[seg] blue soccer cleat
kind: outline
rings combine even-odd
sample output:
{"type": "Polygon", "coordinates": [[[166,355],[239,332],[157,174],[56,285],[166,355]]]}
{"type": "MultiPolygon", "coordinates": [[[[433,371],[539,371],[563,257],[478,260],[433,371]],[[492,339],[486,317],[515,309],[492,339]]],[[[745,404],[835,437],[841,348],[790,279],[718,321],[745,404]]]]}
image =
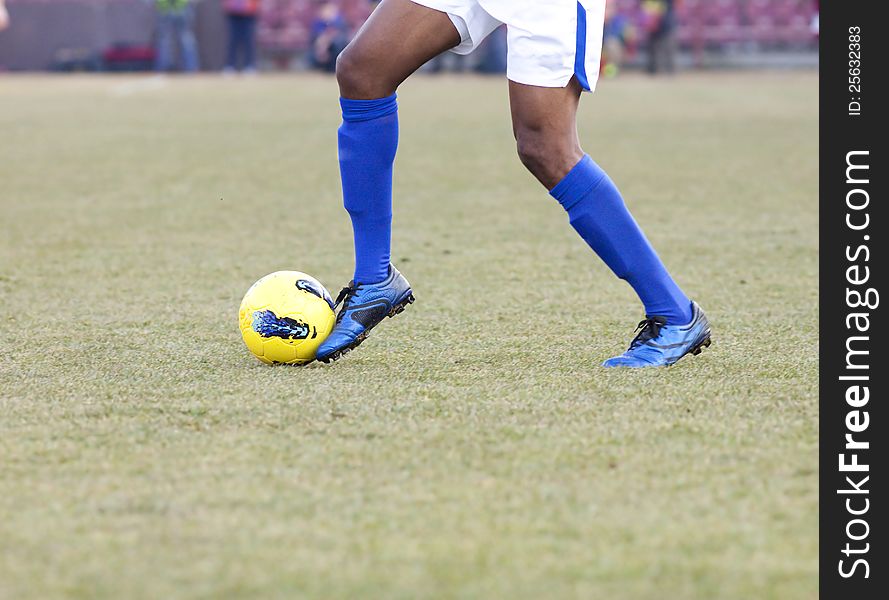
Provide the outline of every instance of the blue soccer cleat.
{"type": "Polygon", "coordinates": [[[692,319],[690,323],[682,326],[667,326],[665,317],[651,316],[640,322],[637,328],[638,333],[625,353],[607,360],[603,363],[603,367],[624,367],[635,368],[665,366],[672,365],[687,354],[699,355],[703,348],[711,346],[711,334],[710,325],[706,316],[702,310],[696,303],[692,302],[692,319]]]}
{"type": "Polygon", "coordinates": [[[386,317],[392,317],[400,313],[410,304],[415,301],[410,284],[402,274],[390,264],[388,277],[384,281],[373,284],[364,284],[352,282],[339,293],[335,306],[342,304],[334,329],[317,350],[316,359],[325,363],[335,361],[362,343],[373,328],[386,317]]]}

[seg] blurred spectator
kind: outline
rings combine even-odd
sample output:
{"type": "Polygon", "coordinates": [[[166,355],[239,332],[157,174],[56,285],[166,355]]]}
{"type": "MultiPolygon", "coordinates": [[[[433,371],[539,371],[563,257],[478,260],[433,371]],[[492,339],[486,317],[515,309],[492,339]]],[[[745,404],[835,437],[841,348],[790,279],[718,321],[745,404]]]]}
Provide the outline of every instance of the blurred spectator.
{"type": "Polygon", "coordinates": [[[424,72],[434,74],[449,72],[460,73],[465,72],[469,64],[469,57],[465,55],[448,52],[447,51],[440,54],[429,61],[422,68],[424,72]]]}
{"type": "Polygon", "coordinates": [[[606,13],[603,36],[603,67],[602,71],[605,76],[613,77],[618,73],[626,57],[634,52],[636,35],[634,26],[628,14],[621,12],[614,2],[606,2],[606,13]]]}
{"type": "Polygon", "coordinates": [[[236,71],[238,63],[238,55],[241,54],[243,61],[243,70],[247,73],[254,73],[256,69],[256,26],[259,9],[260,0],[223,0],[223,7],[228,19],[229,33],[225,71],[229,73],[236,71]]]}
{"type": "Polygon", "coordinates": [[[0,0],[0,31],[6,29],[9,25],[9,17],[8,12],[5,6],[5,0],[0,0]]]}
{"type": "Polygon", "coordinates": [[[675,61],[677,49],[676,33],[677,29],[676,6],[679,0],[642,0],[641,6],[645,27],[649,34],[648,41],[648,61],[647,66],[649,73],[654,74],[661,72],[671,73],[675,71],[675,61]]]}
{"type": "Polygon", "coordinates": [[[338,6],[330,1],[325,1],[319,7],[311,28],[311,35],[309,51],[309,63],[314,68],[329,72],[334,72],[338,55],[344,50],[349,41],[349,26],[342,15],[338,6]]]}
{"type": "Polygon", "coordinates": [[[174,40],[178,40],[180,56],[183,71],[191,73],[196,72],[199,68],[199,62],[197,44],[193,31],[194,15],[194,5],[192,0],[155,0],[156,9],[158,13],[157,30],[157,45],[155,63],[155,69],[160,72],[168,72],[173,66],[173,52],[174,40]]]}
{"type": "Polygon", "coordinates": [[[502,74],[506,72],[507,64],[507,34],[505,26],[501,26],[489,35],[483,42],[478,51],[481,55],[478,63],[475,68],[476,72],[487,74],[502,74]]]}

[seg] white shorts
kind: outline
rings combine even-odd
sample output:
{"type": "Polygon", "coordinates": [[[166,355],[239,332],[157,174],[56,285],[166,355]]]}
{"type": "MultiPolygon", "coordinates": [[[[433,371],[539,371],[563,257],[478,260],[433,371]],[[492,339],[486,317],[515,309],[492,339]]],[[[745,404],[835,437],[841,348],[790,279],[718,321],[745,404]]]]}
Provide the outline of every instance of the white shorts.
{"type": "Polygon", "coordinates": [[[507,78],[518,83],[544,87],[565,87],[575,75],[584,89],[592,92],[598,79],[601,54],[606,0],[412,0],[416,3],[448,14],[461,36],[463,42],[452,51],[465,55],[477,47],[490,33],[504,23],[507,27],[508,51],[507,78]]]}

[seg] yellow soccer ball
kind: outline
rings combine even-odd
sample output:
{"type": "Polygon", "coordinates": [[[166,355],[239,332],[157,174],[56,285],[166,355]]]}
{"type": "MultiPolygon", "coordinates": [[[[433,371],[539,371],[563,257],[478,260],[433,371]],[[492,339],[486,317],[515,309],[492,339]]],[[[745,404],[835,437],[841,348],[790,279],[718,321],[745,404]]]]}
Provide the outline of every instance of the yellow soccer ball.
{"type": "Polygon", "coordinates": [[[239,315],[239,325],[244,342],[250,351],[262,362],[269,364],[303,365],[313,361],[318,347],[330,333],[336,323],[331,296],[319,281],[304,273],[293,271],[279,271],[263,277],[248,290],[240,306],[239,315]]]}

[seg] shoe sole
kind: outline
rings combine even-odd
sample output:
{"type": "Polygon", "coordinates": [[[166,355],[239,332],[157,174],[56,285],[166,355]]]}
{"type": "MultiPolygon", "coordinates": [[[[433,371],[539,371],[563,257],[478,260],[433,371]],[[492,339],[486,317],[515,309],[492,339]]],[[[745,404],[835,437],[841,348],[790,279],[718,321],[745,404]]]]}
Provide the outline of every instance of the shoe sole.
{"type": "Polygon", "coordinates": [[[711,335],[709,331],[703,335],[702,338],[685,353],[667,366],[671,366],[673,365],[687,355],[697,356],[701,354],[703,349],[711,347],[712,342],[711,335]]]}
{"type": "MultiPolygon", "coordinates": [[[[700,355],[704,348],[710,347],[712,343],[711,335],[707,333],[699,341],[683,354],[671,362],[660,365],[647,365],[647,368],[659,368],[670,367],[674,365],[681,359],[690,354],[694,356],[700,355]]],[[[605,367],[608,368],[633,368],[626,365],[620,365],[618,366],[605,367]]]]}
{"type": "MultiPolygon", "coordinates": [[[[363,332],[357,336],[355,340],[349,344],[325,357],[316,360],[325,364],[329,364],[338,360],[359,346],[369,335],[373,328],[382,323],[382,318],[379,322],[368,328],[363,332]]],[[[415,302],[415,298],[412,291],[398,304],[393,307],[388,314],[386,318],[392,318],[405,310],[407,306],[415,302]]]]}
{"type": "Polygon", "coordinates": [[[690,350],[690,354],[694,356],[700,355],[704,348],[709,348],[712,343],[711,337],[708,335],[703,341],[694,347],[690,350]]]}

